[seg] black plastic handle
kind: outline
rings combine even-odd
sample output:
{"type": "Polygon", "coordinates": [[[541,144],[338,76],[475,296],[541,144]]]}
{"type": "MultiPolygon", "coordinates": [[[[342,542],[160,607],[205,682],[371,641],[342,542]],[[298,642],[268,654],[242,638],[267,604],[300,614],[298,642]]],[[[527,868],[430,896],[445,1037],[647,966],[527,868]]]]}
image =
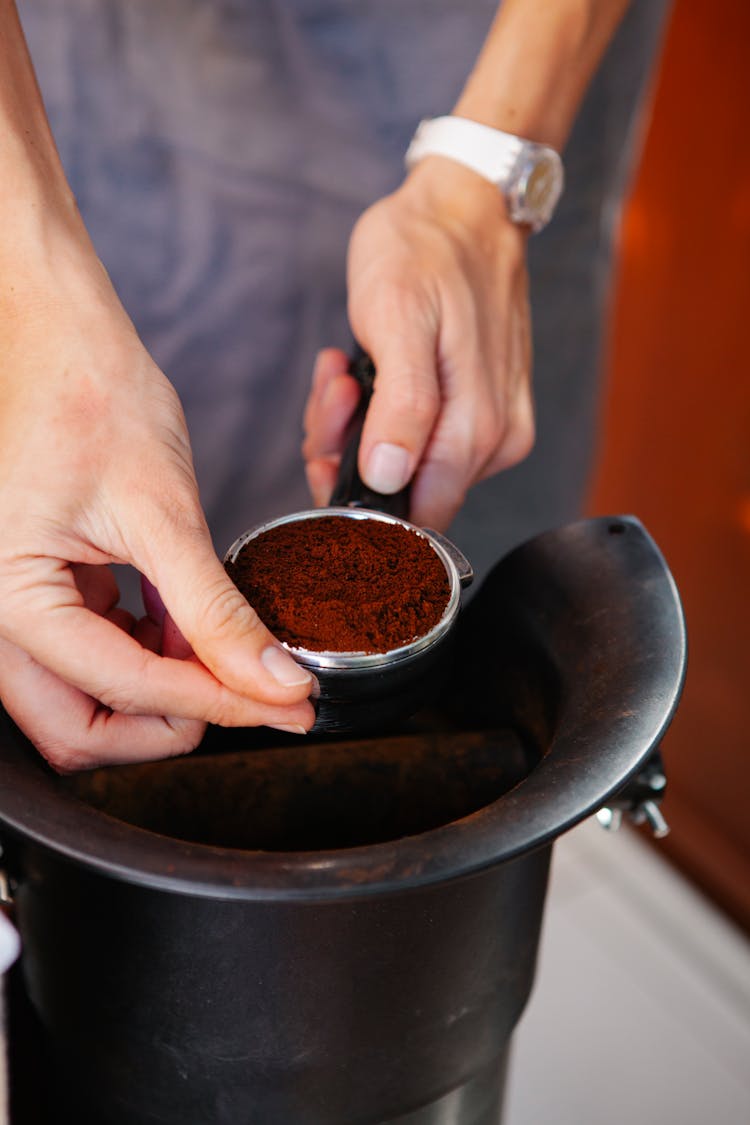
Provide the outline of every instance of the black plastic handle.
{"type": "Polygon", "coordinates": [[[366,508],[380,511],[408,520],[410,501],[410,485],[395,494],[385,495],[370,489],[361,479],[357,464],[362,430],[373,392],[376,373],[375,367],[369,355],[357,345],[349,363],[349,372],[357,381],[361,389],[361,397],[347,429],[346,443],[342,456],[337,479],[330,501],[331,506],[366,508]]]}

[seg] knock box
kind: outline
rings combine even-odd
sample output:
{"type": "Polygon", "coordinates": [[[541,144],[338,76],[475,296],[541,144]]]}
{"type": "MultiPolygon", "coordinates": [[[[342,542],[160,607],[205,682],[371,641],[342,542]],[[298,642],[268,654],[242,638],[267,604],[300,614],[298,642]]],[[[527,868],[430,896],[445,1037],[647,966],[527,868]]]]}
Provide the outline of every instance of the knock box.
{"type": "Polygon", "coordinates": [[[456,643],[429,705],[399,728],[354,739],[333,737],[291,742],[270,732],[212,732],[196,755],[180,760],[98,770],[63,780],[52,773],[6,719],[0,732],[0,835],[23,942],[22,977],[36,1023],[31,1046],[45,1082],[55,1073],[46,1119],[119,1125],[498,1125],[509,1042],[532,986],[552,845],[559,835],[602,806],[639,804],[655,815],[653,756],[679,699],[685,668],[685,629],[678,594],[661,554],[638,520],[618,517],[582,521],[533,539],[501,560],[458,622],[456,643]]]}

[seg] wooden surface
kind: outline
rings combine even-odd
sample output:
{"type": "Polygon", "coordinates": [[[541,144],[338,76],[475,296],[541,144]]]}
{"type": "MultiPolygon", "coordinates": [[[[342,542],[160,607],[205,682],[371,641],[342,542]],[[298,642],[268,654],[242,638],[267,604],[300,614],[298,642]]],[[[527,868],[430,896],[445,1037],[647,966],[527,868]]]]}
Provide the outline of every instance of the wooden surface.
{"type": "Polygon", "coordinates": [[[604,416],[602,450],[591,503],[593,513],[625,511],[638,515],[660,544],[680,588],[688,622],[690,653],[687,683],[682,705],[664,744],[670,788],[663,808],[674,830],[661,847],[743,926],[750,929],[750,516],[750,375],[746,342],[750,327],[750,146],[747,142],[747,118],[750,111],[750,5],[744,0],[677,0],[665,46],[642,162],[625,218],[608,369],[610,381],[604,416]]]}

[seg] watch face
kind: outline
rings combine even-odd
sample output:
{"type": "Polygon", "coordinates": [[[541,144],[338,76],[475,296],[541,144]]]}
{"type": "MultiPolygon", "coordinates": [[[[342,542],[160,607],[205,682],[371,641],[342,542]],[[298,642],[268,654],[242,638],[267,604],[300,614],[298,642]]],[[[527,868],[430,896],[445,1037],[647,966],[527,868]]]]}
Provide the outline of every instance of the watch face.
{"type": "Polygon", "coordinates": [[[535,229],[539,229],[547,223],[551,217],[562,190],[562,173],[560,159],[554,154],[539,156],[531,163],[525,176],[518,197],[519,210],[523,215],[524,220],[532,225],[535,229]]]}
{"type": "Polygon", "coordinates": [[[551,162],[547,161],[540,161],[532,171],[529,176],[526,183],[525,198],[526,205],[533,211],[545,211],[549,203],[550,197],[555,188],[556,180],[551,162]]]}

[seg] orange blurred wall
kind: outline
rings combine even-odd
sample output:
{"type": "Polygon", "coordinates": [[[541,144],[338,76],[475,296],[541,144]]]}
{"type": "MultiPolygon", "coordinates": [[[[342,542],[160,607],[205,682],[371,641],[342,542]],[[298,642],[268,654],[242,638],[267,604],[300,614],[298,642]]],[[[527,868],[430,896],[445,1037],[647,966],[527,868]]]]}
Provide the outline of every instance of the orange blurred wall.
{"type": "Polygon", "coordinates": [[[688,624],[690,655],[685,696],[664,745],[670,787],[663,809],[674,830],[659,846],[739,921],[750,930],[750,382],[747,339],[750,334],[750,12],[749,0],[677,0],[665,45],[642,162],[625,216],[608,367],[609,387],[605,405],[600,459],[590,506],[593,512],[632,512],[641,518],[661,547],[680,587],[688,624]]]}

